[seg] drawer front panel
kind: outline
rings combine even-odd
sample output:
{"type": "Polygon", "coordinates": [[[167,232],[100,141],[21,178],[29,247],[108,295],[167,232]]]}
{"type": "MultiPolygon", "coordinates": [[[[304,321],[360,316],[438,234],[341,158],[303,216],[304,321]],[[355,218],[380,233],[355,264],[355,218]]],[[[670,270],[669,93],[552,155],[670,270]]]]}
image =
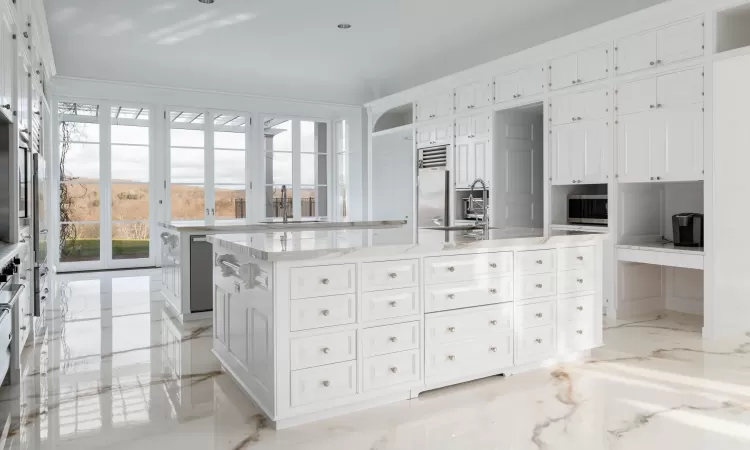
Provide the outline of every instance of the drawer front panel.
{"type": "Polygon", "coordinates": [[[516,252],[516,265],[517,273],[522,274],[536,274],[541,273],[554,272],[556,267],[556,257],[554,250],[538,250],[534,251],[522,251],[516,252]]]}
{"type": "Polygon", "coordinates": [[[294,299],[351,293],[355,293],[355,282],[356,264],[345,264],[343,265],[337,265],[297,268],[290,269],[291,281],[291,298],[294,299]]]}
{"type": "Polygon", "coordinates": [[[555,301],[550,301],[546,302],[536,303],[516,307],[515,317],[517,329],[551,325],[555,323],[555,301]]]}
{"type": "Polygon", "coordinates": [[[583,247],[564,248],[558,249],[558,270],[575,270],[594,267],[595,255],[595,247],[591,246],[583,247]]]}
{"type": "Polygon", "coordinates": [[[290,303],[290,327],[291,331],[295,331],[354,323],[356,320],[355,294],[293,300],[290,303]]]}
{"type": "Polygon", "coordinates": [[[362,264],[362,289],[365,291],[413,287],[418,285],[418,260],[415,259],[411,260],[376,262],[362,264]]]}
{"type": "Polygon", "coordinates": [[[559,285],[558,291],[562,294],[569,293],[590,291],[594,290],[595,279],[593,269],[584,269],[582,270],[567,271],[558,273],[559,285]]]}
{"type": "Polygon", "coordinates": [[[499,252],[495,253],[433,257],[425,258],[425,284],[432,284],[459,281],[466,281],[489,276],[495,277],[513,274],[513,257],[511,252],[499,252]]]}
{"type": "Polygon", "coordinates": [[[411,350],[402,352],[366,358],[364,362],[364,372],[363,381],[365,390],[369,390],[387,387],[407,382],[418,381],[420,378],[419,350],[411,350]]]}
{"type": "Polygon", "coordinates": [[[402,289],[387,291],[365,292],[362,297],[362,317],[364,321],[368,321],[392,318],[418,314],[420,311],[420,306],[419,291],[417,287],[412,288],[402,289]]]}
{"type": "Polygon", "coordinates": [[[555,295],[557,293],[556,284],[556,277],[554,273],[550,274],[522,275],[517,278],[517,286],[516,299],[521,300],[540,297],[551,296],[555,295]]]}
{"type": "Polygon", "coordinates": [[[420,335],[420,331],[419,322],[410,322],[408,323],[399,324],[363,329],[362,334],[363,355],[367,357],[415,349],[419,349],[420,335]]]}
{"type": "Polygon", "coordinates": [[[558,332],[558,345],[559,353],[563,354],[578,351],[587,350],[593,348],[596,344],[595,330],[593,320],[586,322],[570,322],[559,327],[558,332]]]}
{"type": "Polygon", "coordinates": [[[456,377],[494,368],[500,369],[512,365],[513,359],[512,334],[500,334],[427,347],[425,356],[426,364],[425,373],[427,377],[436,377],[445,378],[456,377]]]}
{"type": "Polygon", "coordinates": [[[595,316],[595,296],[583,296],[581,297],[567,298],[558,300],[558,323],[562,325],[567,322],[589,322],[594,320],[595,316]]]}
{"type": "Polygon", "coordinates": [[[513,332],[513,306],[510,302],[490,307],[469,309],[456,311],[443,315],[427,315],[425,319],[426,339],[426,347],[444,343],[464,340],[492,334],[501,334],[513,332]]]}
{"type": "Polygon", "coordinates": [[[432,312],[449,310],[512,301],[513,281],[511,277],[490,278],[466,282],[452,283],[430,286],[426,287],[425,298],[425,312],[432,312]]]}
{"type": "Polygon", "coordinates": [[[291,406],[298,406],[356,394],[356,361],[345,362],[295,371],[291,372],[291,406]]]}
{"type": "Polygon", "coordinates": [[[295,370],[352,360],[356,359],[356,334],[354,330],[343,332],[314,336],[295,338],[290,339],[290,357],[291,369],[295,370]]]}
{"type": "Polygon", "coordinates": [[[542,359],[554,353],[555,349],[555,327],[551,325],[541,327],[529,328],[516,330],[516,363],[523,363],[542,359]]]}

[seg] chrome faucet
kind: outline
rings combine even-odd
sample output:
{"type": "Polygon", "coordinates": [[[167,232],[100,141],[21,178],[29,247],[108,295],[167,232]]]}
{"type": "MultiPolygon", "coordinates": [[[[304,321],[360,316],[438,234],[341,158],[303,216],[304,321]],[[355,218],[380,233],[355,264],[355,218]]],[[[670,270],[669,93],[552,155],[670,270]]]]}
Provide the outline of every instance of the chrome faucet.
{"type": "Polygon", "coordinates": [[[282,222],[286,224],[288,220],[287,213],[287,189],[286,185],[282,185],[281,192],[282,197],[281,198],[282,203],[281,208],[283,220],[284,221],[282,222]]]}
{"type": "MultiPolygon", "coordinates": [[[[486,235],[489,230],[489,217],[487,197],[488,194],[486,182],[480,178],[477,178],[472,184],[470,189],[469,202],[469,208],[470,212],[476,214],[474,207],[474,200],[473,195],[475,188],[476,184],[481,184],[482,190],[482,220],[481,224],[486,235]]],[[[480,225],[479,219],[475,219],[477,220],[477,225],[480,225]]]]}

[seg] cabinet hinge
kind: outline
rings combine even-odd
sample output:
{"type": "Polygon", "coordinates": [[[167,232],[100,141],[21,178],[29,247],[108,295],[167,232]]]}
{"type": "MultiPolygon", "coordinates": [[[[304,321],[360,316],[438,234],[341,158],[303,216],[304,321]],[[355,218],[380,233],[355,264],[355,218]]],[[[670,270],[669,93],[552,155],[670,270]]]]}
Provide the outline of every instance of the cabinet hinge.
{"type": "Polygon", "coordinates": [[[614,68],[616,71],[619,70],[619,66],[615,66],[614,68]]]}
{"type": "Polygon", "coordinates": [[[619,124],[619,121],[616,120],[615,123],[618,124],[619,124]]]}
{"type": "Polygon", "coordinates": [[[252,189],[253,187],[253,183],[251,181],[249,184],[249,189],[253,190],[252,189]]]}
{"type": "Polygon", "coordinates": [[[550,64],[549,69],[552,69],[552,66],[550,64]]]}
{"type": "Polygon", "coordinates": [[[166,111],[164,111],[163,115],[164,113],[164,119],[168,118],[167,117],[166,111]]]}
{"type": "Polygon", "coordinates": [[[614,50],[617,51],[618,51],[618,47],[615,47],[614,50]]]}
{"type": "Polygon", "coordinates": [[[167,182],[165,179],[164,183],[164,187],[166,190],[167,186],[167,182]]]}
{"type": "Polygon", "coordinates": [[[12,36],[12,37],[15,41],[17,39],[17,35],[14,33],[12,36]]]}
{"type": "Polygon", "coordinates": [[[702,108],[702,112],[705,112],[705,108],[702,108]]]}

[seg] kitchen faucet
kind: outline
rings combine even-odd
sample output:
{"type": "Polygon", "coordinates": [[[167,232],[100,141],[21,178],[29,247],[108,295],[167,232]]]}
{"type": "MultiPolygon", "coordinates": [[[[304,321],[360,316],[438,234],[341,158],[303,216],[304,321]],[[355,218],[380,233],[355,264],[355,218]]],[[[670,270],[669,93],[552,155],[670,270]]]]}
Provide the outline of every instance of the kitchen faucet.
{"type": "MultiPolygon", "coordinates": [[[[487,234],[489,230],[489,218],[487,196],[488,192],[486,182],[480,178],[477,178],[472,184],[470,189],[469,198],[469,208],[470,212],[476,214],[474,203],[473,194],[476,185],[481,183],[482,191],[482,225],[484,233],[487,234]]],[[[475,219],[477,220],[477,225],[479,225],[479,219],[475,219]]]]}
{"type": "Polygon", "coordinates": [[[281,208],[283,220],[283,223],[286,224],[288,220],[287,213],[287,189],[286,185],[282,185],[281,192],[282,197],[281,198],[282,203],[281,208]]]}

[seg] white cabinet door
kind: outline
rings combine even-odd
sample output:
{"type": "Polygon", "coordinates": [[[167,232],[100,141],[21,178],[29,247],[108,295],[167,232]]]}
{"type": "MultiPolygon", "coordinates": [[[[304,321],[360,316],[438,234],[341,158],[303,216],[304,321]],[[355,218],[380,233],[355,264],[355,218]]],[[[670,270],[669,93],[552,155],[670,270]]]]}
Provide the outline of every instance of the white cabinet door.
{"type": "Polygon", "coordinates": [[[517,86],[518,90],[517,94],[519,98],[531,96],[543,93],[545,84],[545,73],[543,65],[529,67],[521,71],[517,72],[517,86]]]}
{"type": "Polygon", "coordinates": [[[660,108],[672,108],[682,106],[687,106],[696,103],[703,102],[704,82],[703,67],[690,69],[659,76],[656,81],[657,89],[657,106],[660,108]]]}
{"type": "Polygon", "coordinates": [[[30,74],[30,69],[28,61],[23,57],[19,55],[18,64],[18,104],[17,106],[19,130],[30,134],[30,85],[31,81],[30,74]]]}
{"type": "Polygon", "coordinates": [[[416,144],[418,148],[428,147],[432,145],[434,131],[434,127],[421,127],[416,130],[416,144]]]}
{"type": "Polygon", "coordinates": [[[607,89],[598,89],[579,94],[580,101],[574,101],[574,114],[578,121],[585,120],[593,120],[607,117],[609,112],[609,97],[607,89]]]}
{"type": "Polygon", "coordinates": [[[618,162],[617,167],[618,181],[623,182],[640,182],[649,181],[651,172],[650,166],[653,141],[656,137],[651,132],[664,126],[654,122],[660,122],[658,111],[627,115],[619,117],[617,127],[617,148],[618,162]]]}
{"type": "MultiPolygon", "coordinates": [[[[482,178],[486,183],[488,187],[492,187],[492,179],[491,181],[492,169],[491,152],[489,140],[483,139],[475,139],[472,146],[472,149],[474,161],[474,170],[475,178],[482,178]]],[[[471,180],[470,183],[474,181],[475,180],[471,180]]]]}
{"type": "Polygon", "coordinates": [[[457,188],[469,188],[476,178],[482,178],[489,186],[491,182],[491,151],[488,139],[470,139],[456,143],[455,160],[455,183],[457,188]]]}
{"type": "Polygon", "coordinates": [[[437,94],[435,102],[435,118],[446,117],[452,115],[454,111],[454,96],[452,90],[437,94]]]}
{"type": "Polygon", "coordinates": [[[617,113],[621,115],[647,111],[655,108],[657,101],[657,81],[654,77],[647,79],[622,83],[617,86],[617,113]]]}
{"type": "Polygon", "coordinates": [[[13,28],[10,16],[7,12],[2,12],[0,24],[0,108],[9,121],[13,122],[13,79],[16,63],[15,41],[13,38],[13,28]]]}
{"type": "Polygon", "coordinates": [[[582,168],[582,174],[579,176],[575,174],[580,182],[591,184],[606,183],[608,178],[609,170],[609,160],[611,136],[609,129],[608,119],[600,119],[584,122],[578,125],[583,129],[584,139],[584,144],[578,158],[573,161],[574,164],[582,168]]]}
{"type": "Polygon", "coordinates": [[[578,78],[578,54],[572,54],[554,59],[550,61],[550,89],[553,90],[560,89],[575,85],[578,78]]]}
{"type": "Polygon", "coordinates": [[[553,98],[550,102],[551,107],[550,108],[552,121],[552,125],[557,125],[573,123],[575,118],[576,109],[575,101],[577,97],[573,95],[565,95],[553,98]]]}
{"type": "Polygon", "coordinates": [[[444,124],[439,124],[434,127],[434,145],[449,145],[452,143],[453,133],[453,127],[452,123],[442,123],[444,124]]]}
{"type": "Polygon", "coordinates": [[[704,51],[704,33],[703,18],[699,17],[691,20],[675,24],[661,29],[657,31],[657,59],[660,64],[667,64],[685,60],[703,55],[704,51]]]}
{"type": "Polygon", "coordinates": [[[474,180],[473,165],[470,159],[471,148],[472,144],[471,140],[461,141],[456,143],[454,157],[455,155],[455,184],[457,188],[468,188],[473,181],[474,180]]]}
{"type": "Polygon", "coordinates": [[[453,112],[453,95],[452,91],[446,91],[444,92],[438,93],[426,96],[417,102],[417,117],[418,121],[424,121],[451,115],[453,112]]]}
{"type": "Polygon", "coordinates": [[[491,115],[487,114],[479,114],[481,115],[470,116],[470,134],[474,137],[489,137],[491,130],[491,115]]]}
{"type": "Polygon", "coordinates": [[[456,112],[461,112],[469,110],[481,108],[490,104],[491,88],[490,83],[486,82],[473,82],[456,88],[455,103],[455,108],[456,112]]]}
{"type": "Polygon", "coordinates": [[[555,126],[551,129],[549,146],[550,154],[550,174],[553,185],[563,185],[572,184],[574,179],[573,166],[574,153],[576,146],[576,141],[580,140],[577,135],[581,133],[578,124],[568,124],[566,125],[555,126]]]}
{"type": "Polygon", "coordinates": [[[495,103],[499,103],[516,99],[518,94],[518,85],[519,79],[523,73],[523,70],[496,76],[494,80],[494,99],[495,103]]]}
{"type": "Polygon", "coordinates": [[[655,66],[657,58],[656,32],[650,31],[648,32],[639,34],[621,39],[617,41],[615,53],[616,55],[615,69],[617,74],[621,75],[649,68],[655,66]]]}
{"type": "Polygon", "coordinates": [[[468,139],[473,132],[472,116],[466,116],[455,119],[455,137],[457,141],[459,140],[468,139]]]}
{"type": "Polygon", "coordinates": [[[691,106],[665,110],[661,112],[663,116],[665,143],[663,147],[663,153],[654,156],[658,161],[651,162],[654,167],[663,167],[663,170],[653,173],[665,181],[688,181],[704,179],[703,170],[704,165],[703,156],[703,135],[704,117],[702,104],[696,104],[691,106]]]}
{"type": "Polygon", "coordinates": [[[608,50],[605,45],[585,50],[578,53],[576,84],[586,83],[606,78],[608,73],[608,50]]]}

